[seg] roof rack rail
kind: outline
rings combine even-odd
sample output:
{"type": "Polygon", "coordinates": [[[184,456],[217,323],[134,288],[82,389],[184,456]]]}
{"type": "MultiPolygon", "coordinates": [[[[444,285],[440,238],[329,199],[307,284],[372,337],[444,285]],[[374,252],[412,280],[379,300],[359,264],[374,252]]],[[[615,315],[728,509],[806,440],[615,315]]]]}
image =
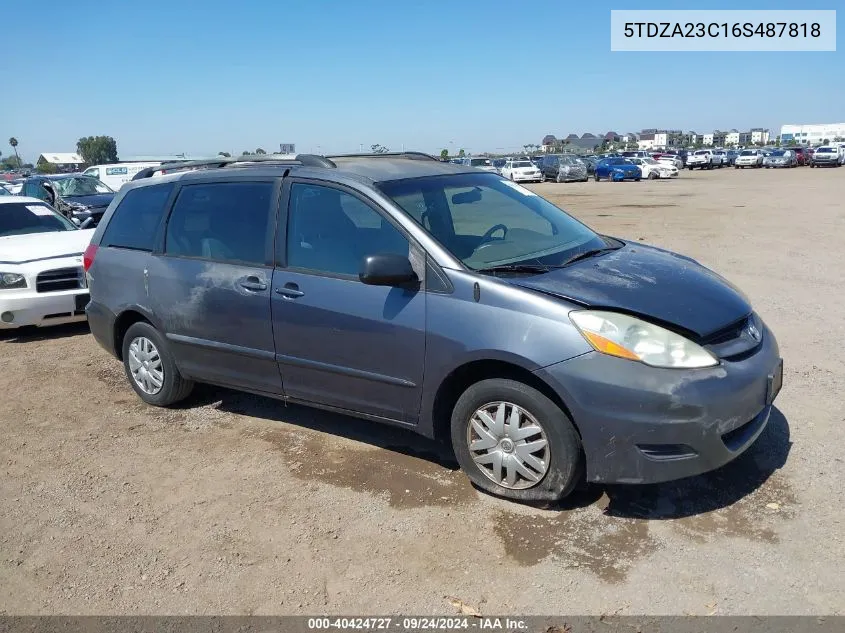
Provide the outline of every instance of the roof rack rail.
{"type": "Polygon", "coordinates": [[[411,151],[403,151],[401,152],[364,153],[338,154],[328,155],[324,158],[382,158],[405,158],[415,160],[431,160],[441,162],[440,158],[423,152],[411,151]]]}
{"type": "Polygon", "coordinates": [[[175,161],[144,169],[135,176],[133,180],[151,177],[156,172],[168,173],[201,169],[208,169],[245,166],[259,164],[296,165],[326,168],[335,168],[336,164],[325,157],[313,154],[281,155],[243,155],[239,157],[224,157],[187,161],[175,161]]]}

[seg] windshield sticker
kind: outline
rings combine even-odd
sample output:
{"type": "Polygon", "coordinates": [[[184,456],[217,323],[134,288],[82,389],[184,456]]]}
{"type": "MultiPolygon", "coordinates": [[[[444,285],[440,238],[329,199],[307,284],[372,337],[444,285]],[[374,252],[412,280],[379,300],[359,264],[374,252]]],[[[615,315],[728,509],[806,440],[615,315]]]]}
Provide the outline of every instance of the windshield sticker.
{"type": "Polygon", "coordinates": [[[53,211],[49,208],[45,206],[39,205],[26,205],[26,208],[35,215],[40,216],[53,216],[53,211]]]}
{"type": "Polygon", "coordinates": [[[521,193],[526,196],[537,196],[537,194],[530,190],[519,185],[514,182],[507,180],[503,180],[502,183],[507,186],[521,193]]]}

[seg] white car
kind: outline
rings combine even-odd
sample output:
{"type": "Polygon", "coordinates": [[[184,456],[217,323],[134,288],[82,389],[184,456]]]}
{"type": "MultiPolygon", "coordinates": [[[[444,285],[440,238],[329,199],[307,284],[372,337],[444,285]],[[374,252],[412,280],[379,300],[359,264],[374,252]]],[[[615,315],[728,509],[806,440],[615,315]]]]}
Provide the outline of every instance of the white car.
{"type": "Polygon", "coordinates": [[[652,158],[629,158],[629,160],[640,167],[642,173],[642,177],[649,180],[652,180],[660,178],[665,179],[678,177],[679,173],[679,169],[672,164],[663,163],[652,158]]]}
{"type": "Polygon", "coordinates": [[[680,156],[676,155],[668,154],[664,154],[659,156],[656,160],[661,163],[667,164],[677,168],[679,170],[683,168],[683,161],[680,156]]]}
{"type": "Polygon", "coordinates": [[[539,168],[529,160],[516,160],[514,161],[508,161],[501,170],[501,176],[515,182],[543,182],[543,175],[539,168]]]}
{"type": "Polygon", "coordinates": [[[81,230],[40,199],[21,196],[1,196],[0,201],[0,330],[27,326],[48,326],[86,320],[85,308],[89,296],[82,264],[83,253],[90,241],[95,229],[81,230]]]}
{"type": "Polygon", "coordinates": [[[734,165],[735,169],[745,168],[746,167],[759,168],[763,166],[764,155],[761,150],[745,149],[747,150],[742,150],[735,160],[734,165]]]}

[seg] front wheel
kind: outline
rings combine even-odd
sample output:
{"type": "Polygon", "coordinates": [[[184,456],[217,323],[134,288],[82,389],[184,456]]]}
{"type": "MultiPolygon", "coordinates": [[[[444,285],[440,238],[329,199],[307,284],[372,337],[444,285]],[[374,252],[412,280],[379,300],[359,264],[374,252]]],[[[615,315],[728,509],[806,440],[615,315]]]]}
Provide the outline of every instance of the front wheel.
{"type": "Polygon", "coordinates": [[[741,167],[737,165],[734,166],[735,169],[739,169],[741,167]]]}
{"type": "Polygon", "coordinates": [[[122,356],[126,375],[131,385],[140,398],[148,404],[161,407],[169,406],[186,398],[193,388],[193,383],[183,378],[178,370],[166,341],[153,326],[145,322],[137,322],[128,329],[122,342],[122,356]]]}
{"type": "Polygon", "coordinates": [[[475,485],[494,495],[525,502],[553,502],[565,497],[578,483],[582,473],[583,463],[580,439],[571,420],[553,401],[535,389],[517,381],[502,379],[489,379],[474,384],[465,391],[454,407],[451,420],[451,438],[454,452],[461,467],[475,485]]]}
{"type": "Polygon", "coordinates": [[[648,176],[648,180],[653,180],[657,178],[657,176],[654,172],[650,172],[648,176]]]}
{"type": "Polygon", "coordinates": [[[601,181],[600,180],[600,177],[598,173],[596,172],[594,176],[594,180],[597,182],[601,181]]]}

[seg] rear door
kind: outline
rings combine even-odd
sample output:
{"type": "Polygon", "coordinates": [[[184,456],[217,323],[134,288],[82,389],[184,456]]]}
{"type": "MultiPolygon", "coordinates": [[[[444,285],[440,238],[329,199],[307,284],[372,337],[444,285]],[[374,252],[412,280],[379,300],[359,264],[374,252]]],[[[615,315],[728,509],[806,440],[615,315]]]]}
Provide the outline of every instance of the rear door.
{"type": "Polygon", "coordinates": [[[167,222],[162,249],[151,258],[147,273],[153,311],[160,316],[165,335],[171,344],[181,372],[198,380],[272,394],[282,394],[282,383],[275,361],[270,302],[273,252],[272,248],[278,198],[278,183],[272,179],[242,179],[191,183],[180,186],[167,222]]]}
{"type": "Polygon", "coordinates": [[[370,254],[391,253],[409,256],[420,280],[425,280],[425,256],[376,204],[353,190],[329,183],[290,178],[285,180],[287,219],[279,221],[279,260],[273,275],[273,318],[277,357],[287,397],[411,424],[418,421],[425,355],[426,293],[421,289],[365,285],[358,280],[361,259],[370,254]]]}

